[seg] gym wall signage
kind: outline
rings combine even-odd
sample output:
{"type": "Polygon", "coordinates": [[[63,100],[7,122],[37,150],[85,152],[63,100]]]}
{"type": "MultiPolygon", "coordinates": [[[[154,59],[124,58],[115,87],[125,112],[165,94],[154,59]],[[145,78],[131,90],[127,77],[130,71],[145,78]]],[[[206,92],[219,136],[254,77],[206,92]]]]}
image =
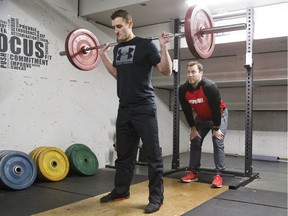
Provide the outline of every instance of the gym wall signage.
{"type": "Polygon", "coordinates": [[[49,41],[46,37],[41,31],[34,27],[26,24],[21,23],[18,18],[9,17],[7,20],[0,20],[0,68],[4,68],[9,69],[25,71],[32,68],[38,68],[43,66],[47,66],[52,57],[49,53],[49,41]]]}

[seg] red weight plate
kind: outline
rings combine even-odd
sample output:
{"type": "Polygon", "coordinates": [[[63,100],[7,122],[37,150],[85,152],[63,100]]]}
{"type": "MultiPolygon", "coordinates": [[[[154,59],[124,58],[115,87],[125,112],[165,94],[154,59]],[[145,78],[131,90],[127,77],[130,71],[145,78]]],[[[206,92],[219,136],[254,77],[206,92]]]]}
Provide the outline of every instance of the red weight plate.
{"type": "Polygon", "coordinates": [[[198,6],[193,6],[188,9],[186,13],[185,20],[185,36],[188,47],[191,53],[197,58],[204,58],[202,59],[208,58],[211,56],[214,50],[215,46],[215,34],[207,34],[201,35],[201,29],[206,28],[212,28],[214,24],[213,19],[209,10],[205,7],[197,5],[198,6]]]}
{"type": "Polygon", "coordinates": [[[65,46],[66,54],[68,58],[72,65],[81,70],[88,71],[93,69],[98,66],[98,65],[100,61],[100,57],[98,51],[98,49],[94,49],[86,52],[87,53],[83,52],[83,47],[95,47],[100,45],[98,40],[94,34],[88,30],[79,28],[80,29],[76,29],[70,33],[67,37],[65,42],[65,46]]]}

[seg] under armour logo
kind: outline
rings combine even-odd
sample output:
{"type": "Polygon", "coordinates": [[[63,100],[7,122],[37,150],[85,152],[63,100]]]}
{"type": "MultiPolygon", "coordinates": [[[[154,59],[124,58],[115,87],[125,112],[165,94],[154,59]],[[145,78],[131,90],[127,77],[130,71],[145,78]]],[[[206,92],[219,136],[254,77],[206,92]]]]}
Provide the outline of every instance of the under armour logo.
{"type": "Polygon", "coordinates": [[[116,62],[117,66],[119,64],[125,64],[132,63],[133,61],[133,59],[135,51],[135,46],[124,46],[126,47],[122,47],[118,49],[116,57],[116,62]]]}

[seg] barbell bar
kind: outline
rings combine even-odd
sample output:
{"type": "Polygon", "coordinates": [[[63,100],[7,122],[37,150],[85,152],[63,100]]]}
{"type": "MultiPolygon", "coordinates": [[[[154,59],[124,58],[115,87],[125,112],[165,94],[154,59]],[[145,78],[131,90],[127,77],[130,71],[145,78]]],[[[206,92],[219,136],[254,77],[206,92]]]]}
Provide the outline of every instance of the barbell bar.
{"type": "MultiPolygon", "coordinates": [[[[209,10],[205,7],[197,5],[189,8],[186,13],[185,18],[185,31],[182,33],[176,33],[174,34],[170,33],[165,37],[172,37],[170,38],[186,36],[185,37],[188,47],[191,53],[197,58],[209,58],[213,53],[215,45],[215,33],[243,30],[247,28],[246,23],[235,24],[223,26],[214,27],[213,19],[209,10]]],[[[66,38],[65,45],[65,51],[58,52],[60,56],[67,56],[72,65],[81,70],[87,71],[96,68],[100,61],[98,50],[105,46],[100,44],[96,36],[90,31],[86,29],[79,28],[70,32],[66,38]]],[[[150,37],[146,37],[145,39],[156,40],[160,38],[157,36],[150,37]]],[[[109,47],[115,46],[119,43],[115,42],[116,43],[109,43],[109,47]]]]}
{"type": "MultiPolygon", "coordinates": [[[[242,30],[246,29],[247,27],[246,23],[241,23],[239,24],[223,26],[219,26],[210,28],[206,28],[200,29],[199,33],[200,35],[209,34],[213,34],[217,33],[233,31],[242,30]]],[[[82,52],[85,53],[91,50],[96,49],[100,49],[104,47],[106,45],[102,45],[98,46],[92,47],[87,46],[83,46],[82,48],[82,52]]],[[[183,31],[182,33],[178,33],[172,34],[174,33],[169,33],[164,37],[170,37],[172,38],[177,37],[181,37],[185,35],[185,34],[183,31]]],[[[156,40],[160,39],[159,38],[159,36],[152,36],[150,37],[145,37],[145,39],[156,40]]],[[[113,43],[109,43],[109,47],[113,47],[117,45],[119,43],[115,42],[113,43]]],[[[66,55],[66,51],[62,51],[58,54],[61,56],[65,56],[66,55]]]]}

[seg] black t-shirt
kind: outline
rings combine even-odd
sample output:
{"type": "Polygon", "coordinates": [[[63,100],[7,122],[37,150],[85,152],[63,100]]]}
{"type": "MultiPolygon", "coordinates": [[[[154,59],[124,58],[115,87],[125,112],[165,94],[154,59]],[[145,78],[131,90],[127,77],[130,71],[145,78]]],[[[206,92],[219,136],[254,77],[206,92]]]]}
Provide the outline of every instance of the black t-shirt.
{"type": "Polygon", "coordinates": [[[113,51],[114,58],[113,61],[113,65],[117,71],[117,94],[119,98],[120,106],[129,106],[154,103],[154,90],[151,82],[152,72],[152,67],[156,65],[160,62],[160,55],[158,50],[154,43],[149,39],[136,37],[131,40],[127,42],[123,42],[116,45],[113,51]]]}

